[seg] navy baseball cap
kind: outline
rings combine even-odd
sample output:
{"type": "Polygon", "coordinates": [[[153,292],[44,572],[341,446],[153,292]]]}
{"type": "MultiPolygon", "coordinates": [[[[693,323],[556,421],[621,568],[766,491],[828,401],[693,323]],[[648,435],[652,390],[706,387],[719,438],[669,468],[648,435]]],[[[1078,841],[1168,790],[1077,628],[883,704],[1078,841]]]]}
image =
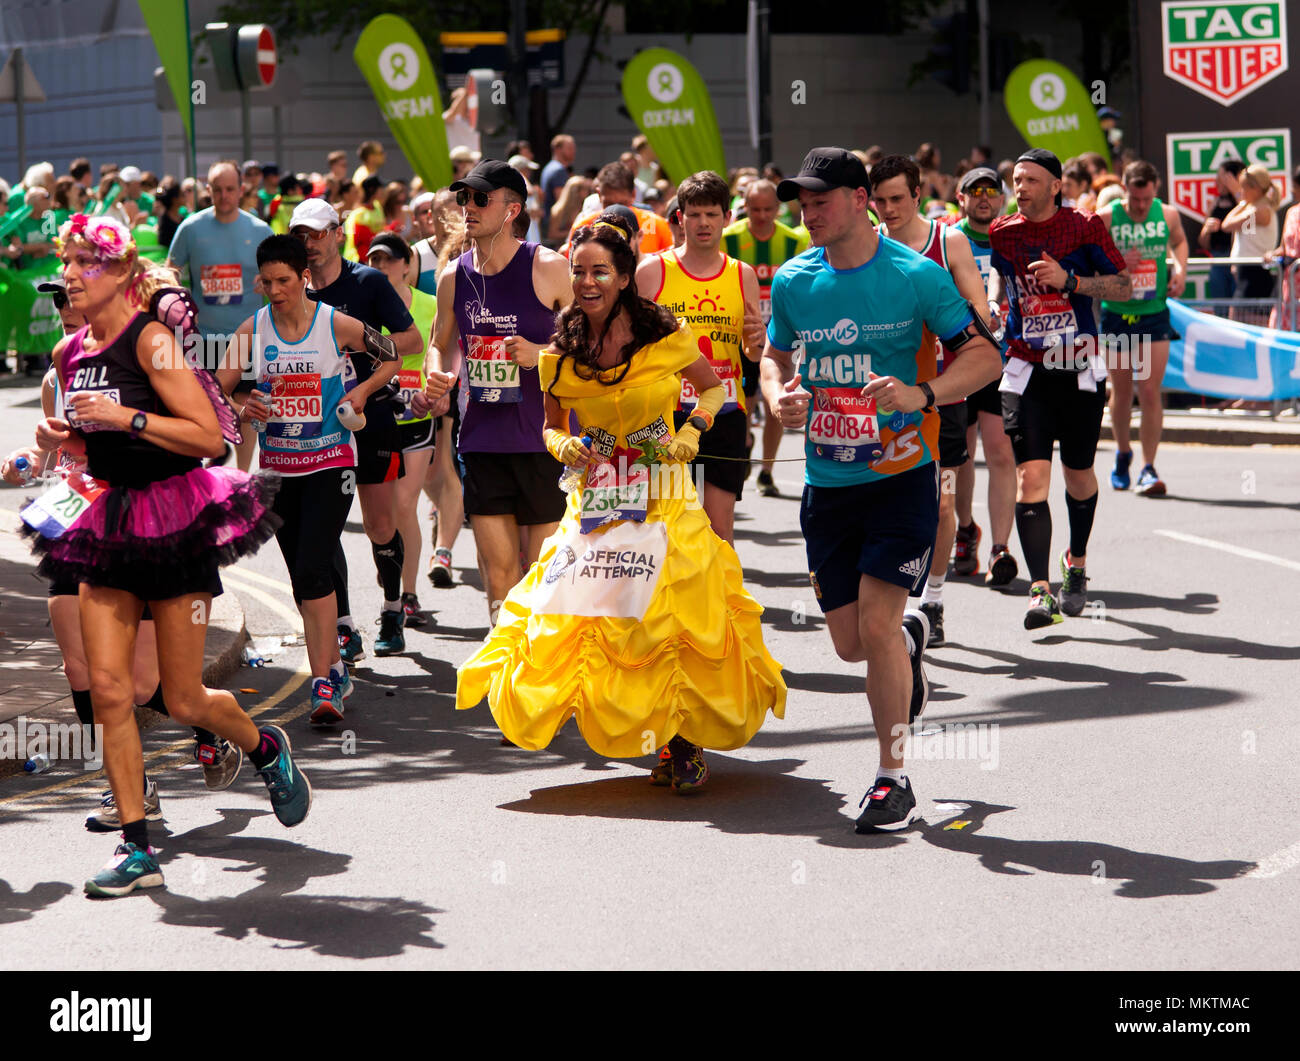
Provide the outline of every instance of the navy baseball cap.
{"type": "Polygon", "coordinates": [[[498,188],[504,188],[515,192],[522,198],[526,200],[528,196],[528,189],[523,177],[519,172],[503,161],[495,159],[484,159],[462,178],[450,184],[449,190],[454,192],[464,188],[489,193],[498,188]]]}

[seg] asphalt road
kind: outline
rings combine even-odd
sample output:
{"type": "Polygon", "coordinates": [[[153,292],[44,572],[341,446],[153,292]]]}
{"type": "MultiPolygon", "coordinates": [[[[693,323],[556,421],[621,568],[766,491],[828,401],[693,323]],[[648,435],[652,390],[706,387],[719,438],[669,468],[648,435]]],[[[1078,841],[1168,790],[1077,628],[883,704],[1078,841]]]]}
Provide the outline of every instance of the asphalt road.
{"type": "MultiPolygon", "coordinates": [[[[209,795],[175,727],[145,734],[167,821],[154,835],[169,887],[104,905],[83,898],[80,883],[110,855],[113,839],[82,830],[103,782],[65,769],[0,782],[0,968],[721,968],[1295,968],[1300,933],[1300,831],[1292,817],[1300,733],[1293,697],[1300,640],[1294,604],[1299,588],[1300,469],[1294,449],[1166,447],[1159,463],[1173,496],[1155,501],[1103,491],[1089,559],[1094,613],[1033,634],[1022,629],[1024,578],[1007,595],[963,579],[948,582],[948,645],[926,656],[934,688],[924,737],[908,768],[927,820],[901,836],[857,837],[852,822],[877,760],[861,668],[836,659],[809,587],[797,518],[798,463],[778,465],[784,498],[746,497],[738,509],[737,544],[773,655],[785,664],[790,696],[785,720],[771,719],[746,749],[710,756],[714,779],[694,798],[648,786],[645,762],[609,762],[589,751],[571,724],[545,752],[502,747],[488,710],[453,711],[454,670],[487,631],[469,532],[456,543],[457,588],[419,591],[436,624],[409,632],[406,656],[362,662],[342,733],[314,733],[307,724],[302,645],[279,644],[295,632],[285,570],[273,543],[228,575],[259,645],[277,645],[268,668],[242,669],[231,684],[249,710],[284,723],[316,794],[310,818],[291,832],[274,821],[261,784],[248,767],[230,791],[209,795]]],[[[356,508],[346,539],[355,606],[371,647],[380,596],[356,508]]],[[[0,388],[0,448],[27,437],[35,388],[0,388]]],[[[1066,544],[1059,478],[1052,495],[1058,550],[1066,544]]],[[[798,457],[797,438],[787,436],[782,456],[798,457]]]]}

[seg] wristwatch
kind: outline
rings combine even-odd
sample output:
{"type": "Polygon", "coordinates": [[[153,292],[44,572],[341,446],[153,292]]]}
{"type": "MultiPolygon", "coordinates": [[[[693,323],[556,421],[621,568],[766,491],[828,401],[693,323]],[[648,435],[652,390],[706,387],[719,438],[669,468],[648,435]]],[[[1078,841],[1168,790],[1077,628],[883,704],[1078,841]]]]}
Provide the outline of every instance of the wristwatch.
{"type": "Polygon", "coordinates": [[[130,422],[130,436],[133,438],[138,438],[139,434],[147,427],[147,417],[145,413],[141,411],[137,411],[133,416],[130,422]]]}
{"type": "Polygon", "coordinates": [[[1078,278],[1072,269],[1067,270],[1067,277],[1062,289],[1063,293],[1070,295],[1076,291],[1078,286],[1078,278]]]}
{"type": "Polygon", "coordinates": [[[921,411],[924,412],[930,412],[934,410],[935,404],[935,397],[931,387],[927,382],[920,382],[918,385],[925,396],[926,402],[921,411]]]}
{"type": "Polygon", "coordinates": [[[707,422],[703,417],[697,416],[690,416],[686,422],[686,424],[694,427],[702,434],[708,430],[708,426],[707,422]]]}

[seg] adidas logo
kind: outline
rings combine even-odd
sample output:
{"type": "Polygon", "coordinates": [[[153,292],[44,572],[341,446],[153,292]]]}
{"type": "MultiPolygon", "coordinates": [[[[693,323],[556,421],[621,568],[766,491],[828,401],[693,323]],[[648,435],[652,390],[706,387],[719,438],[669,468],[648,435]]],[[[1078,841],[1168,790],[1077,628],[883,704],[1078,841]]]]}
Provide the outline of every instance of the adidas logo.
{"type": "Polygon", "coordinates": [[[919,577],[925,569],[925,557],[921,557],[900,565],[899,571],[913,578],[919,577]]]}

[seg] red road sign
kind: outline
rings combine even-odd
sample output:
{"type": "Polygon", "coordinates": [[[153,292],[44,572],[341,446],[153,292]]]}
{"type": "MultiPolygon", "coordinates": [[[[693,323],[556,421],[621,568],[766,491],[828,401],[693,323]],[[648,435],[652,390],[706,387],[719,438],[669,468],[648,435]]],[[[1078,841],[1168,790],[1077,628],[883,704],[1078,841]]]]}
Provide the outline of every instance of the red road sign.
{"type": "Polygon", "coordinates": [[[263,26],[258,37],[257,46],[257,71],[263,86],[270,87],[275,80],[278,58],[274,36],[269,26],[263,26]]]}

